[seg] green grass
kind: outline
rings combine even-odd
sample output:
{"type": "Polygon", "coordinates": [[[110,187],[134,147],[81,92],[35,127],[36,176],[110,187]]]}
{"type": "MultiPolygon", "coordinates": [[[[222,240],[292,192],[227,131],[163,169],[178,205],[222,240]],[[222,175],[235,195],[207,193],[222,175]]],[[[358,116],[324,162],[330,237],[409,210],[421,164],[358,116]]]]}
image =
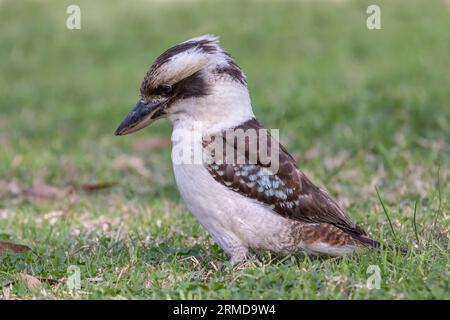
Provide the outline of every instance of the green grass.
{"type": "Polygon", "coordinates": [[[0,288],[2,298],[125,298],[380,299],[450,299],[449,242],[450,88],[450,5],[448,1],[375,1],[382,9],[382,30],[368,31],[365,25],[367,6],[374,1],[265,1],[187,2],[105,1],[76,1],[81,6],[82,30],[70,31],[65,28],[66,7],[74,1],[0,1],[0,234],[0,239],[31,246],[33,252],[0,256],[0,283],[13,282],[0,288]],[[181,204],[171,171],[169,147],[143,149],[140,145],[153,137],[170,136],[170,125],[164,120],[134,135],[118,138],[112,134],[136,100],[143,73],[161,51],[178,42],[203,33],[216,33],[246,72],[256,114],[269,128],[280,128],[281,140],[298,160],[301,167],[317,183],[327,188],[347,210],[350,216],[378,240],[406,245],[411,249],[405,257],[385,250],[339,259],[309,258],[301,255],[275,259],[268,253],[237,268],[224,263],[226,256],[181,204]],[[40,181],[63,190],[63,194],[51,200],[23,195],[34,182],[38,186],[40,181]],[[67,269],[73,264],[81,269],[81,290],[72,294],[66,287],[67,269]],[[370,264],[381,269],[381,288],[369,290],[366,286],[370,264]],[[81,190],[82,183],[116,182],[114,187],[93,192],[81,190]],[[41,289],[33,290],[19,279],[22,272],[41,279],[41,289]]]}

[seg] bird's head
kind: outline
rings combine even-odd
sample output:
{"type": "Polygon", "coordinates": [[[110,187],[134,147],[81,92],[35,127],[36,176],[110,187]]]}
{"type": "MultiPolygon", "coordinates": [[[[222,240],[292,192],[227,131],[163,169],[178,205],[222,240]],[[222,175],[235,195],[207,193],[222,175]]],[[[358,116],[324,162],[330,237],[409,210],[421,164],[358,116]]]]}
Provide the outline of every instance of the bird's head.
{"type": "Polygon", "coordinates": [[[117,129],[115,135],[124,135],[140,130],[159,118],[166,117],[175,125],[186,126],[196,122],[201,122],[204,126],[218,131],[241,123],[253,117],[246,81],[245,75],[227,52],[221,48],[217,37],[210,35],[204,35],[186,41],[167,50],[158,57],[145,75],[140,91],[141,96],[139,100],[117,129]]]}

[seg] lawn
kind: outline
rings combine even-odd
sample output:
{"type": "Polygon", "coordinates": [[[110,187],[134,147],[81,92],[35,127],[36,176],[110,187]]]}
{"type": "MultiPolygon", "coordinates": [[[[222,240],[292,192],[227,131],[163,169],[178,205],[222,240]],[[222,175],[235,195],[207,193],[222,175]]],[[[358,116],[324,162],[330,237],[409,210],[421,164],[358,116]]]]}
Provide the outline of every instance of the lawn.
{"type": "Polygon", "coordinates": [[[429,1],[231,1],[2,1],[0,8],[0,240],[29,246],[32,250],[22,253],[0,250],[0,297],[7,299],[105,299],[140,298],[163,299],[450,299],[450,200],[450,1],[429,1]],[[112,134],[138,97],[140,83],[149,65],[166,48],[194,36],[206,33],[215,33],[247,74],[255,114],[269,128],[280,128],[280,138],[313,181],[327,188],[352,217],[379,241],[407,246],[410,250],[405,256],[385,249],[338,259],[316,258],[300,255],[276,258],[267,253],[238,266],[230,266],[225,255],[183,205],[174,182],[170,160],[170,124],[162,120],[132,136],[116,137],[112,134]],[[381,8],[382,30],[366,29],[367,5],[377,3],[381,8]],[[81,30],[66,29],[66,6],[76,3],[81,7],[81,30]],[[70,270],[80,268],[81,289],[69,290],[70,270]],[[372,268],[380,270],[380,287],[367,287],[372,268]]]}

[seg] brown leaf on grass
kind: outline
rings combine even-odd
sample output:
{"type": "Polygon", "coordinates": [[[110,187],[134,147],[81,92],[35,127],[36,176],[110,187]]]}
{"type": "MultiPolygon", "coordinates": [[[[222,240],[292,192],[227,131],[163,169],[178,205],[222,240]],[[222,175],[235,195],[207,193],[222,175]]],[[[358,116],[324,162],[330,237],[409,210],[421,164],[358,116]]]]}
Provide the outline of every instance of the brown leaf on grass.
{"type": "MultiPolygon", "coordinates": [[[[46,282],[52,286],[58,285],[60,283],[58,280],[50,278],[34,278],[36,279],[42,283],[42,282],[46,282]]],[[[18,280],[6,279],[0,283],[0,288],[4,288],[9,286],[14,285],[18,282],[16,281],[18,280]]],[[[20,280],[23,281],[23,277],[24,276],[20,275],[20,280]]],[[[26,278],[28,278],[28,275],[25,275],[26,278]]]]}
{"type": "Polygon", "coordinates": [[[142,151],[160,149],[165,148],[171,146],[171,141],[168,137],[160,136],[153,136],[151,137],[137,140],[133,145],[133,149],[136,151],[142,151]]]}
{"type": "Polygon", "coordinates": [[[24,273],[20,273],[20,275],[19,275],[21,280],[30,290],[34,291],[38,290],[41,286],[42,283],[41,282],[38,278],[35,277],[24,273]]]}
{"type": "Polygon", "coordinates": [[[12,251],[16,253],[22,253],[30,250],[30,248],[24,245],[16,244],[8,242],[0,241],[0,256],[8,251],[12,251]]]}
{"type": "Polygon", "coordinates": [[[83,184],[81,186],[82,189],[86,191],[94,191],[106,189],[110,188],[116,185],[118,183],[116,182],[101,182],[101,183],[83,184]]]}
{"type": "Polygon", "coordinates": [[[26,196],[35,198],[44,199],[58,198],[62,197],[66,194],[66,190],[52,186],[46,184],[41,182],[34,182],[32,186],[29,188],[24,190],[23,193],[26,196]]]}
{"type": "Polygon", "coordinates": [[[31,187],[25,187],[16,180],[14,179],[8,182],[0,181],[0,198],[5,197],[13,197],[22,196],[30,198],[39,199],[50,199],[59,198],[65,196],[68,192],[71,189],[66,187],[63,188],[49,185],[43,182],[39,179],[35,179],[31,187]]]}

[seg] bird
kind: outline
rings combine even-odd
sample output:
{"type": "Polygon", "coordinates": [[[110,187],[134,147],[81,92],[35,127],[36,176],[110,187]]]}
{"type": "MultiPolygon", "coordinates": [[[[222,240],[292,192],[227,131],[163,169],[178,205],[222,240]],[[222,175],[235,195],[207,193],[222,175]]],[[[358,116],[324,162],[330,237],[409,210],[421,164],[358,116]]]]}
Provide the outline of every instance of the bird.
{"type": "Polygon", "coordinates": [[[253,111],[245,74],[232,57],[221,45],[218,37],[208,34],[189,39],[168,49],[158,56],[145,75],[140,88],[140,98],[115,131],[115,135],[121,136],[135,132],[162,118],[166,118],[172,123],[172,164],[177,188],[188,209],[224,251],[232,263],[243,262],[255,253],[271,251],[278,256],[303,252],[308,255],[339,257],[359,252],[364,248],[379,248],[381,243],[370,238],[363,228],[354,223],[328,192],[314,184],[299,167],[294,159],[288,152],[257,119],[253,111]],[[247,141],[238,149],[236,139],[229,139],[225,132],[235,132],[239,130],[257,132],[257,142],[253,144],[247,141]],[[268,141],[268,145],[278,152],[269,162],[263,161],[257,149],[265,144],[260,141],[268,141]],[[229,161],[226,152],[240,155],[242,161],[229,161]],[[194,159],[196,149],[202,153],[201,159],[194,159]],[[185,154],[180,161],[180,149],[185,154]]]}

